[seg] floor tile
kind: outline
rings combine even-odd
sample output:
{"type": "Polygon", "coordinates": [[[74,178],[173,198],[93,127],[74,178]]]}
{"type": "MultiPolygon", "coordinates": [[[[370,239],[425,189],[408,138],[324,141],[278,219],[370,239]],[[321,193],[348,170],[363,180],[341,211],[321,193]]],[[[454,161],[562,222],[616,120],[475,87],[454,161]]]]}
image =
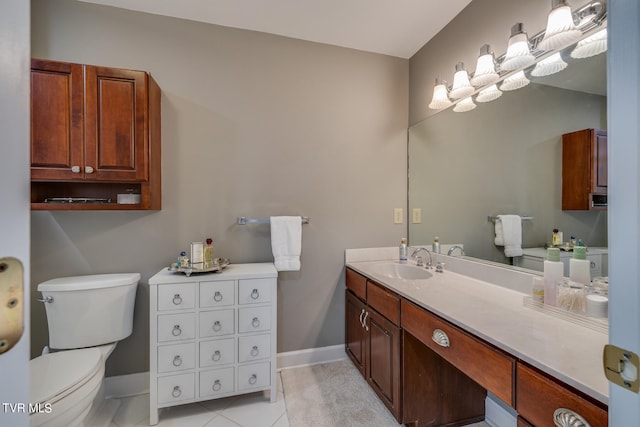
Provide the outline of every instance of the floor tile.
{"type": "Polygon", "coordinates": [[[121,427],[125,427],[134,426],[145,419],[148,420],[149,416],[149,394],[145,394],[143,395],[129,397],[120,399],[120,407],[113,420],[113,423],[121,427]]]}
{"type": "MultiPolygon", "coordinates": [[[[180,405],[172,407],[163,408],[160,412],[160,417],[158,427],[201,427],[217,416],[217,413],[206,408],[198,403],[191,403],[193,404],[180,405]]],[[[144,420],[136,425],[149,425],[149,417],[147,416],[144,420]]]]}
{"type": "Polygon", "coordinates": [[[272,404],[266,392],[257,394],[252,394],[237,400],[228,408],[221,412],[222,415],[245,427],[271,427],[286,411],[284,400],[282,397],[272,404]]]}

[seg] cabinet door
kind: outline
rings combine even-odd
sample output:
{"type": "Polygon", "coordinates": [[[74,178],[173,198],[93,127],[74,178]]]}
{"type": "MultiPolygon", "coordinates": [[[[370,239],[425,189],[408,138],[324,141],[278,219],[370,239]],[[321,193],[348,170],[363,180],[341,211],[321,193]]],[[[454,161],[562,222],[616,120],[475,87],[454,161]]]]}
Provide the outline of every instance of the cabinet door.
{"type": "Polygon", "coordinates": [[[67,180],[82,179],[84,175],[83,128],[83,65],[33,59],[31,63],[31,179],[36,180],[67,180]]]}
{"type": "Polygon", "coordinates": [[[593,141],[593,185],[592,193],[607,193],[608,185],[608,167],[607,144],[607,131],[594,130],[593,141]]]}
{"type": "Polygon", "coordinates": [[[347,289],[345,307],[346,307],[345,334],[346,352],[360,372],[365,376],[366,332],[361,321],[364,317],[366,312],[365,304],[347,289]]]}
{"type": "Polygon", "coordinates": [[[369,339],[366,354],[366,379],[371,386],[395,417],[399,419],[401,413],[400,400],[400,341],[401,337],[399,328],[369,307],[367,310],[368,314],[366,323],[368,328],[369,339]]]}
{"type": "Polygon", "coordinates": [[[85,66],[86,79],[85,92],[86,113],[85,120],[85,165],[86,179],[97,180],[140,181],[148,181],[149,155],[148,127],[147,76],[145,72],[92,66],[85,66]]]}

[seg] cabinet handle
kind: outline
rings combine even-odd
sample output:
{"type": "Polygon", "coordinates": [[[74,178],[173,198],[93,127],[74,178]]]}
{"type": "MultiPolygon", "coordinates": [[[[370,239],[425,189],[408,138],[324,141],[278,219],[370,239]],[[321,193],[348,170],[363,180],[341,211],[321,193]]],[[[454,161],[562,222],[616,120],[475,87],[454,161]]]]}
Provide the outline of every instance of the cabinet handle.
{"type": "Polygon", "coordinates": [[[177,367],[181,366],[182,364],[182,360],[180,356],[181,355],[176,355],[173,360],[173,365],[177,367]]]}
{"type": "Polygon", "coordinates": [[[214,301],[218,302],[222,301],[223,297],[221,293],[218,291],[216,291],[214,295],[214,301]]]}
{"type": "Polygon", "coordinates": [[[363,317],[365,313],[365,309],[363,308],[361,312],[360,317],[359,319],[362,327],[364,328],[365,326],[364,322],[363,317]]]}
{"type": "Polygon", "coordinates": [[[94,168],[90,166],[85,166],[85,173],[90,174],[94,172],[94,168]]]}
{"type": "Polygon", "coordinates": [[[222,386],[220,380],[215,380],[213,385],[212,387],[213,391],[218,391],[220,390],[222,386]]]}
{"type": "Polygon", "coordinates": [[[363,325],[366,331],[369,331],[369,329],[366,323],[366,320],[369,315],[368,311],[367,313],[366,311],[365,314],[363,321],[363,325]]]}
{"type": "Polygon", "coordinates": [[[254,328],[258,328],[260,325],[260,321],[258,317],[254,317],[252,320],[252,323],[251,323],[254,328]]]}
{"type": "Polygon", "coordinates": [[[250,296],[251,296],[251,298],[255,300],[259,298],[259,293],[258,289],[253,289],[253,290],[250,296]]]}
{"type": "Polygon", "coordinates": [[[221,358],[221,354],[219,350],[217,350],[213,353],[212,358],[212,360],[215,361],[219,361],[221,358]]]}
{"type": "Polygon", "coordinates": [[[76,165],[72,166],[71,169],[72,173],[79,173],[80,171],[80,167],[76,165]]]}
{"type": "Polygon", "coordinates": [[[181,394],[181,390],[179,386],[176,386],[173,388],[172,395],[174,398],[178,398],[181,394]]]}
{"type": "Polygon", "coordinates": [[[180,326],[181,325],[174,325],[174,327],[172,331],[172,335],[175,336],[179,336],[182,332],[180,326]]]}
{"type": "Polygon", "coordinates": [[[217,332],[221,330],[222,327],[220,321],[215,321],[213,325],[213,330],[217,332]]]}
{"type": "Polygon", "coordinates": [[[251,356],[255,357],[256,356],[259,354],[259,350],[258,346],[253,346],[250,352],[251,356]]]}
{"type": "Polygon", "coordinates": [[[575,412],[571,410],[564,408],[559,408],[554,411],[553,420],[556,426],[561,427],[590,427],[590,424],[581,416],[575,412]]]}
{"type": "Polygon", "coordinates": [[[182,302],[183,301],[180,295],[181,294],[175,294],[172,301],[174,305],[180,305],[182,302]]]}
{"type": "Polygon", "coordinates": [[[249,384],[253,385],[254,384],[257,382],[257,376],[256,374],[252,374],[252,375],[249,379],[249,381],[248,379],[249,384]]]}
{"type": "Polygon", "coordinates": [[[440,329],[435,329],[432,335],[432,340],[437,344],[443,347],[448,347],[450,346],[450,342],[448,337],[446,333],[440,329]]]}

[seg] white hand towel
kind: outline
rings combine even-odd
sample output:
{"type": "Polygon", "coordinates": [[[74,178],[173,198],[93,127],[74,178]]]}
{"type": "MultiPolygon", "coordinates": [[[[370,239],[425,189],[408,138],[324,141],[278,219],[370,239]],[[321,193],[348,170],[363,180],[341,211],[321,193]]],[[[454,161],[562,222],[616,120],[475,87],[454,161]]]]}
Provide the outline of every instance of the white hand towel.
{"type": "Polygon", "coordinates": [[[302,234],[302,218],[299,216],[275,216],[270,218],[272,251],[274,258],[274,262],[275,266],[278,271],[298,271],[300,267],[301,240],[302,234]]]}
{"type": "Polygon", "coordinates": [[[522,232],[521,217],[517,215],[498,215],[498,219],[502,224],[505,251],[505,256],[509,257],[522,256],[523,252],[521,247],[522,243],[522,232]]]}
{"type": "Polygon", "coordinates": [[[504,246],[504,236],[502,223],[499,219],[499,217],[495,219],[494,218],[495,233],[495,237],[494,241],[496,246],[504,246]]]}

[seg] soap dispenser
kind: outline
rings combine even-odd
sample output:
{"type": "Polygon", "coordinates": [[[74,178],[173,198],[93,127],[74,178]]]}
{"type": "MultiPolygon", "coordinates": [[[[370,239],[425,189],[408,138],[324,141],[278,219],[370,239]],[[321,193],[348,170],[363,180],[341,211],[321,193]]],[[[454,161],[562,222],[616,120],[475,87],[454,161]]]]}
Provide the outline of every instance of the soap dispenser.
{"type": "Polygon", "coordinates": [[[401,243],[399,247],[399,263],[402,264],[406,264],[407,262],[407,239],[402,237],[401,242],[401,243]]]}
{"type": "Polygon", "coordinates": [[[586,246],[575,246],[573,250],[573,257],[570,261],[569,269],[570,273],[570,280],[576,282],[583,284],[587,286],[590,285],[590,262],[586,258],[586,246]]]}
{"type": "Polygon", "coordinates": [[[560,248],[547,248],[547,260],[545,260],[543,264],[544,288],[544,304],[554,306],[557,304],[557,283],[563,278],[564,270],[564,265],[560,260],[560,248]]]}
{"type": "Polygon", "coordinates": [[[437,235],[434,239],[434,240],[432,248],[434,253],[440,253],[440,245],[439,238],[437,235]]]}

